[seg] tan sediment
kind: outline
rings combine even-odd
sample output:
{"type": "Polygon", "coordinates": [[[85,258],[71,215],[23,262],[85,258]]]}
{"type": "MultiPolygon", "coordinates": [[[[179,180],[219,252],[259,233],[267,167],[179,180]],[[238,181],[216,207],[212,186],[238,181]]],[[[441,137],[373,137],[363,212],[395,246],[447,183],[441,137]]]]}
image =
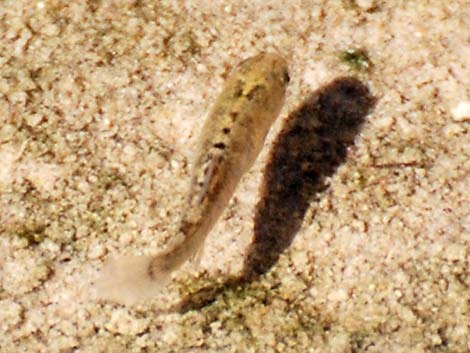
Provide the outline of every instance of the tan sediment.
{"type": "Polygon", "coordinates": [[[392,4],[384,1],[272,1],[266,2],[161,2],[4,1],[0,3],[0,329],[0,352],[101,352],[146,351],[245,352],[249,351],[376,352],[468,352],[469,318],[469,159],[468,120],[464,109],[470,100],[470,50],[467,21],[470,14],[467,1],[397,1],[392,4]],[[187,160],[204,117],[234,64],[261,51],[276,51],[289,60],[291,80],[286,104],[257,163],[241,183],[227,211],[207,241],[198,276],[189,265],[168,296],[131,308],[95,302],[87,298],[88,284],[107,256],[151,251],[162,247],[173,233],[189,173],[187,160]],[[328,187],[310,203],[299,231],[268,273],[251,282],[237,282],[253,233],[258,192],[273,143],[287,117],[314,91],[344,75],[356,75],[378,100],[337,171],[327,178],[328,187]],[[365,70],[344,60],[342,53],[350,49],[365,50],[370,64],[365,70]]]}

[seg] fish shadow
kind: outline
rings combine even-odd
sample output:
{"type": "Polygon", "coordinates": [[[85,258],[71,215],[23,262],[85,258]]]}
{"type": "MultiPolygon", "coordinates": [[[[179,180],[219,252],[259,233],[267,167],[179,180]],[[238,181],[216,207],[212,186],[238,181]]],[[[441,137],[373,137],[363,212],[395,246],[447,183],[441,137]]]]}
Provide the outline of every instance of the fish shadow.
{"type": "Polygon", "coordinates": [[[327,188],[326,179],[334,174],[338,167],[346,160],[348,147],[352,145],[364,122],[367,115],[375,104],[376,100],[362,82],[352,77],[342,77],[321,88],[309,96],[296,110],[291,113],[276,140],[264,172],[264,177],[260,191],[260,198],[256,207],[254,223],[254,237],[246,256],[243,269],[243,277],[252,280],[268,271],[277,261],[281,253],[289,247],[301,225],[309,205],[327,188]]]}
{"type": "Polygon", "coordinates": [[[248,247],[241,276],[224,279],[218,285],[207,287],[186,295],[180,306],[182,312],[201,308],[213,302],[225,290],[238,290],[254,281],[274,266],[282,253],[292,242],[302,223],[306,212],[310,205],[328,186],[326,181],[346,159],[348,147],[352,145],[367,116],[376,104],[376,99],[370,92],[367,86],[355,77],[341,77],[318,89],[305,99],[298,108],[289,115],[284,126],[275,141],[266,165],[260,192],[260,198],[255,211],[253,242],[248,247]]]}

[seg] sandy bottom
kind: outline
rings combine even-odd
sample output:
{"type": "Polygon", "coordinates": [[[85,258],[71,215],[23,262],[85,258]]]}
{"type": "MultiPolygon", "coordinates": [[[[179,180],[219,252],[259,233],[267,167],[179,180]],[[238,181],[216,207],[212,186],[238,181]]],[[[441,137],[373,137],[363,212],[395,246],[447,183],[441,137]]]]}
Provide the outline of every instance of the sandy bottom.
{"type": "Polygon", "coordinates": [[[1,0],[0,6],[0,352],[96,353],[101,352],[413,352],[470,352],[470,70],[469,1],[389,1],[375,0],[314,1],[66,1],[1,0]],[[183,203],[195,139],[207,112],[231,69],[241,60],[262,51],[278,52],[288,60],[291,77],[286,103],[254,168],[244,177],[222,219],[208,238],[199,268],[190,265],[177,274],[172,286],[149,301],[130,307],[93,299],[92,284],[108,256],[155,253],[172,237],[183,203]]]}

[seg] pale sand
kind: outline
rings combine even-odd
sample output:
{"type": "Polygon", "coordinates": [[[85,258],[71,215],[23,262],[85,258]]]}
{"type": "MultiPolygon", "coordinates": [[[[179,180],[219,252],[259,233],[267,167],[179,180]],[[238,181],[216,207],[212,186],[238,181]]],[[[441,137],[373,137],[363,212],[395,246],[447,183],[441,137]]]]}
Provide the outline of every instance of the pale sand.
{"type": "MultiPolygon", "coordinates": [[[[353,0],[335,1],[176,1],[41,1],[13,0],[0,2],[0,352],[347,352],[470,352],[470,146],[469,139],[470,105],[470,2],[353,0]],[[190,156],[199,127],[229,71],[241,60],[262,51],[278,51],[289,61],[291,76],[287,102],[254,169],[244,178],[227,211],[207,241],[198,276],[188,265],[167,294],[132,308],[90,300],[89,283],[108,255],[156,252],[171,236],[187,182],[190,156]],[[237,281],[256,229],[262,229],[269,220],[256,203],[269,153],[286,141],[272,144],[290,113],[298,110],[310,95],[340,77],[354,75],[364,83],[376,100],[343,160],[327,173],[321,193],[310,192],[303,205],[291,205],[292,219],[303,219],[303,224],[287,221],[286,243],[274,245],[273,268],[250,282],[237,281]],[[369,58],[347,63],[346,49],[364,49],[369,58]]],[[[266,176],[277,172],[269,167],[266,176]]]]}

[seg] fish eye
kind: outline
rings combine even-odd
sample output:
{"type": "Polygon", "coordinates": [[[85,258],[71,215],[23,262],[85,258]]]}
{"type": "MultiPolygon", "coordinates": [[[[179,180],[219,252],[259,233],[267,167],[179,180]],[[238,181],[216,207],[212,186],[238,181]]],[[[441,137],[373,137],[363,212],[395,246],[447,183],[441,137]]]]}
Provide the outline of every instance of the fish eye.
{"type": "Polygon", "coordinates": [[[290,77],[287,71],[285,71],[283,77],[283,81],[285,84],[289,83],[290,79],[290,77]]]}

